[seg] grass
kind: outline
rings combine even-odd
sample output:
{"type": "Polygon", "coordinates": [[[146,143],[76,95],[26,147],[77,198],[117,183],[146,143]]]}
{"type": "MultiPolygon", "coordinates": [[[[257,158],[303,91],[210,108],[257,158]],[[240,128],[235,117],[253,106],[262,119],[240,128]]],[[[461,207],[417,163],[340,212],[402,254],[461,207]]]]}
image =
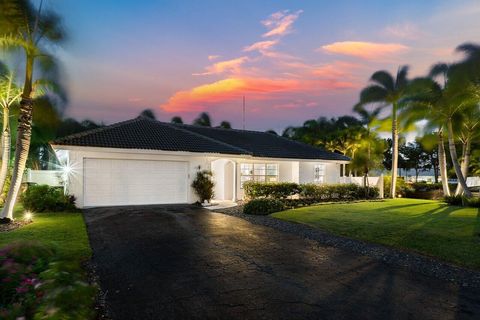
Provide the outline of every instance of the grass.
{"type": "MultiPolygon", "coordinates": [[[[89,244],[85,226],[81,213],[76,212],[74,213],[34,213],[33,222],[29,224],[12,231],[0,233],[0,248],[15,241],[26,240],[37,241],[55,249],[59,259],[79,264],[82,262],[89,259],[91,255],[91,250],[89,244]]],[[[17,206],[14,215],[15,219],[22,219],[23,214],[23,210],[21,206],[17,206]]]]}
{"type": "Polygon", "coordinates": [[[449,206],[439,201],[411,199],[396,199],[377,202],[363,202],[344,204],[327,204],[290,210],[273,214],[272,216],[279,219],[302,223],[340,235],[399,248],[415,251],[474,269],[480,269],[480,209],[449,206]]]}

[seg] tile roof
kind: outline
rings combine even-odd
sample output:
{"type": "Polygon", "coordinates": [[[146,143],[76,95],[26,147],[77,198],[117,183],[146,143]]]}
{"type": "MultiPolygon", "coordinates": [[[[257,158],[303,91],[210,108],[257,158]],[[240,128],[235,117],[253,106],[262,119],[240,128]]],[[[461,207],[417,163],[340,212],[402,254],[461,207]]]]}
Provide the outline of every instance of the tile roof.
{"type": "Polygon", "coordinates": [[[165,123],[141,116],[134,119],[64,137],[51,142],[52,145],[65,145],[99,147],[116,148],[198,152],[205,153],[217,153],[247,155],[258,157],[302,159],[337,160],[346,161],[351,159],[339,154],[331,152],[269,133],[253,131],[195,126],[191,125],[165,123]]]}

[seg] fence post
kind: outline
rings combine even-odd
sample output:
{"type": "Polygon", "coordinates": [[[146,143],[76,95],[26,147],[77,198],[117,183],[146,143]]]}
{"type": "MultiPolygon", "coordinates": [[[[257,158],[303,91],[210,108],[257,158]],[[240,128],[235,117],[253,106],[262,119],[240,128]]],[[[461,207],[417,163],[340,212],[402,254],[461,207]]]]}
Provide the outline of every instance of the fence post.
{"type": "Polygon", "coordinates": [[[381,174],[377,182],[377,186],[379,190],[379,198],[382,199],[384,198],[384,178],[383,174],[381,174]]]}

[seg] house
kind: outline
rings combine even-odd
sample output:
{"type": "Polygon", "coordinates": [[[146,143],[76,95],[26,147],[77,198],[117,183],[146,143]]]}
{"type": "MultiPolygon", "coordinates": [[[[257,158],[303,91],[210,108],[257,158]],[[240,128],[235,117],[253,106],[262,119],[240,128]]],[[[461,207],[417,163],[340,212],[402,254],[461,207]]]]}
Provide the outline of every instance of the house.
{"type": "Polygon", "coordinates": [[[142,117],[65,137],[51,142],[64,171],[67,191],[75,196],[78,207],[152,204],[193,203],[198,199],[190,186],[199,168],[212,170],[215,183],[215,200],[237,200],[243,197],[243,183],[250,180],[271,182],[286,181],[301,183],[338,183],[345,164],[349,161],[347,157],[297,142],[269,133],[242,130],[215,128],[166,123],[142,117]]]}

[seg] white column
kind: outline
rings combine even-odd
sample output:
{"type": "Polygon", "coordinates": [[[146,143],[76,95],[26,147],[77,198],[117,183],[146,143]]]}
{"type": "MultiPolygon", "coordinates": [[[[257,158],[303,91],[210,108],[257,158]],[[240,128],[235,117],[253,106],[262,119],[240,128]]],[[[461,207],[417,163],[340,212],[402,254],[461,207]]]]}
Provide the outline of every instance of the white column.
{"type": "Polygon", "coordinates": [[[231,200],[236,201],[237,201],[237,162],[235,161],[233,161],[233,199],[231,200]]]}

